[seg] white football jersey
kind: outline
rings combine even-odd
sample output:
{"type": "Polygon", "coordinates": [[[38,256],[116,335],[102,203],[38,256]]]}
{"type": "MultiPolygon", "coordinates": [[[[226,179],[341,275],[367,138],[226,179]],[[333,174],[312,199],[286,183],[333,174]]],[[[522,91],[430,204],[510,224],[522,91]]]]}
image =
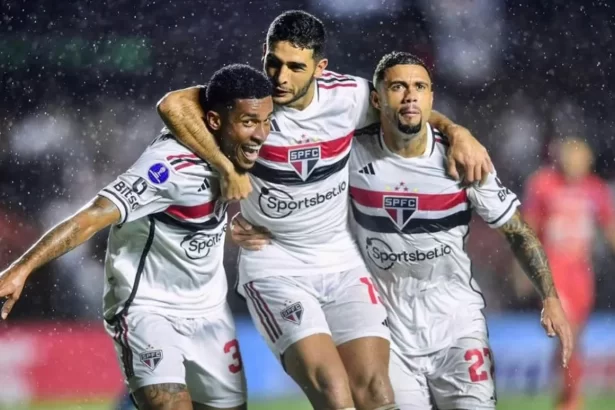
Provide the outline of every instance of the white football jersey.
{"type": "Polygon", "coordinates": [[[219,174],[184,146],[168,135],[162,135],[151,144],[131,168],[98,193],[113,202],[121,211],[121,221],[110,229],[105,265],[104,316],[108,319],[128,308],[135,310],[151,311],[179,317],[200,317],[226,302],[227,283],[223,265],[223,254],[226,225],[226,204],[219,200],[219,174]]]}
{"type": "Polygon", "coordinates": [[[384,144],[380,130],[376,127],[367,135],[356,138],[350,162],[350,189],[352,213],[358,242],[366,262],[378,285],[389,314],[389,322],[394,343],[403,353],[421,355],[436,351],[450,344],[454,339],[486,328],[481,310],[486,306],[480,288],[472,276],[471,263],[465,249],[472,209],[493,228],[498,228],[510,219],[519,204],[517,197],[500,183],[495,174],[491,174],[483,186],[463,187],[446,174],[446,138],[429,126],[426,152],[419,157],[405,158],[391,152],[384,144]]]}
{"type": "Polygon", "coordinates": [[[267,227],[273,234],[273,242],[259,251],[241,250],[239,261],[240,284],[262,277],[285,275],[297,276],[325,274],[350,270],[362,265],[362,261],[348,225],[348,162],[355,130],[376,121],[377,117],[369,104],[370,83],[364,79],[325,71],[322,78],[315,81],[316,92],[312,103],[303,111],[277,105],[272,120],[271,133],[260,151],[259,158],[251,173],[253,191],[247,199],[241,202],[241,213],[253,224],[267,227]]]}

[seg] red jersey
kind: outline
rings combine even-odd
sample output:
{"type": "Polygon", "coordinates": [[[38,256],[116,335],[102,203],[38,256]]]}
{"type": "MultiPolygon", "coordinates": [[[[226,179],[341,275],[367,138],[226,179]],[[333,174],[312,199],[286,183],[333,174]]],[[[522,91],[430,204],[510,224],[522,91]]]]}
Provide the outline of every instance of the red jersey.
{"type": "Polygon", "coordinates": [[[538,234],[545,249],[558,289],[573,289],[577,286],[593,287],[591,260],[592,243],[596,230],[596,224],[605,227],[614,222],[615,214],[608,185],[596,175],[590,175],[581,180],[574,182],[566,181],[561,173],[553,169],[545,168],[538,171],[528,180],[523,209],[526,218],[538,234]]]}

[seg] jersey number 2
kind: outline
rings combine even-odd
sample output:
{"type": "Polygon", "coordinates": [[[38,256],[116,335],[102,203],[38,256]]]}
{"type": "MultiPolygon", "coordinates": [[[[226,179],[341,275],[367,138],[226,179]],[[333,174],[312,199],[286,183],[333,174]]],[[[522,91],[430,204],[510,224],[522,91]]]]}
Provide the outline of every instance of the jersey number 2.
{"type": "Polygon", "coordinates": [[[489,376],[489,372],[485,370],[480,371],[485,362],[484,356],[488,358],[491,365],[490,368],[490,372],[493,379],[493,363],[490,348],[483,348],[482,351],[479,349],[471,349],[466,351],[464,358],[467,362],[472,362],[469,368],[469,375],[472,382],[479,382],[483,381],[488,380],[489,376]]]}
{"type": "Polygon", "coordinates": [[[229,371],[234,374],[235,374],[241,371],[243,366],[241,357],[239,349],[238,340],[234,339],[225,344],[224,349],[224,353],[227,354],[231,353],[231,356],[234,362],[228,366],[229,371]]]}

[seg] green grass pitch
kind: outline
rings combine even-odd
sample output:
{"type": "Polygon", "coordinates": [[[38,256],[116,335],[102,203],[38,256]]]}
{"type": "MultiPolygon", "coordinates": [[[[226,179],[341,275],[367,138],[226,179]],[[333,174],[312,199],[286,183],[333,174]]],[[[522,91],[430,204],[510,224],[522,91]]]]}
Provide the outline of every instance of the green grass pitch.
{"type": "MultiPolygon", "coordinates": [[[[29,405],[16,406],[14,405],[0,406],[0,410],[109,410],[113,410],[112,403],[107,402],[87,403],[82,404],[61,402],[59,403],[37,403],[29,405]]],[[[514,397],[508,396],[500,398],[497,408],[499,410],[552,410],[552,398],[546,396],[529,397],[525,396],[514,397]]],[[[311,410],[311,407],[304,400],[291,399],[285,400],[266,402],[251,402],[249,405],[249,410],[311,410]]],[[[585,407],[586,410],[615,410],[615,395],[610,396],[591,396],[586,398],[585,407]]]]}

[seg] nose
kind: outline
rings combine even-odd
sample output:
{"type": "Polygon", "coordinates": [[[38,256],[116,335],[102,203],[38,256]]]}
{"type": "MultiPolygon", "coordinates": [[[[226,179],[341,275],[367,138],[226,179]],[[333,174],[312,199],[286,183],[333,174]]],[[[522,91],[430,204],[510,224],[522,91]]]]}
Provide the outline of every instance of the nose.
{"type": "Polygon", "coordinates": [[[251,138],[260,144],[261,144],[265,141],[270,131],[270,125],[267,123],[260,123],[255,129],[253,134],[251,138]]]}
{"type": "Polygon", "coordinates": [[[417,100],[418,92],[417,92],[411,88],[409,89],[407,89],[404,95],[403,102],[404,103],[409,103],[416,102],[417,100]]]}
{"type": "Polygon", "coordinates": [[[276,85],[283,85],[287,83],[288,81],[289,73],[289,69],[284,65],[283,65],[278,69],[277,73],[275,77],[276,81],[276,85]]]}

